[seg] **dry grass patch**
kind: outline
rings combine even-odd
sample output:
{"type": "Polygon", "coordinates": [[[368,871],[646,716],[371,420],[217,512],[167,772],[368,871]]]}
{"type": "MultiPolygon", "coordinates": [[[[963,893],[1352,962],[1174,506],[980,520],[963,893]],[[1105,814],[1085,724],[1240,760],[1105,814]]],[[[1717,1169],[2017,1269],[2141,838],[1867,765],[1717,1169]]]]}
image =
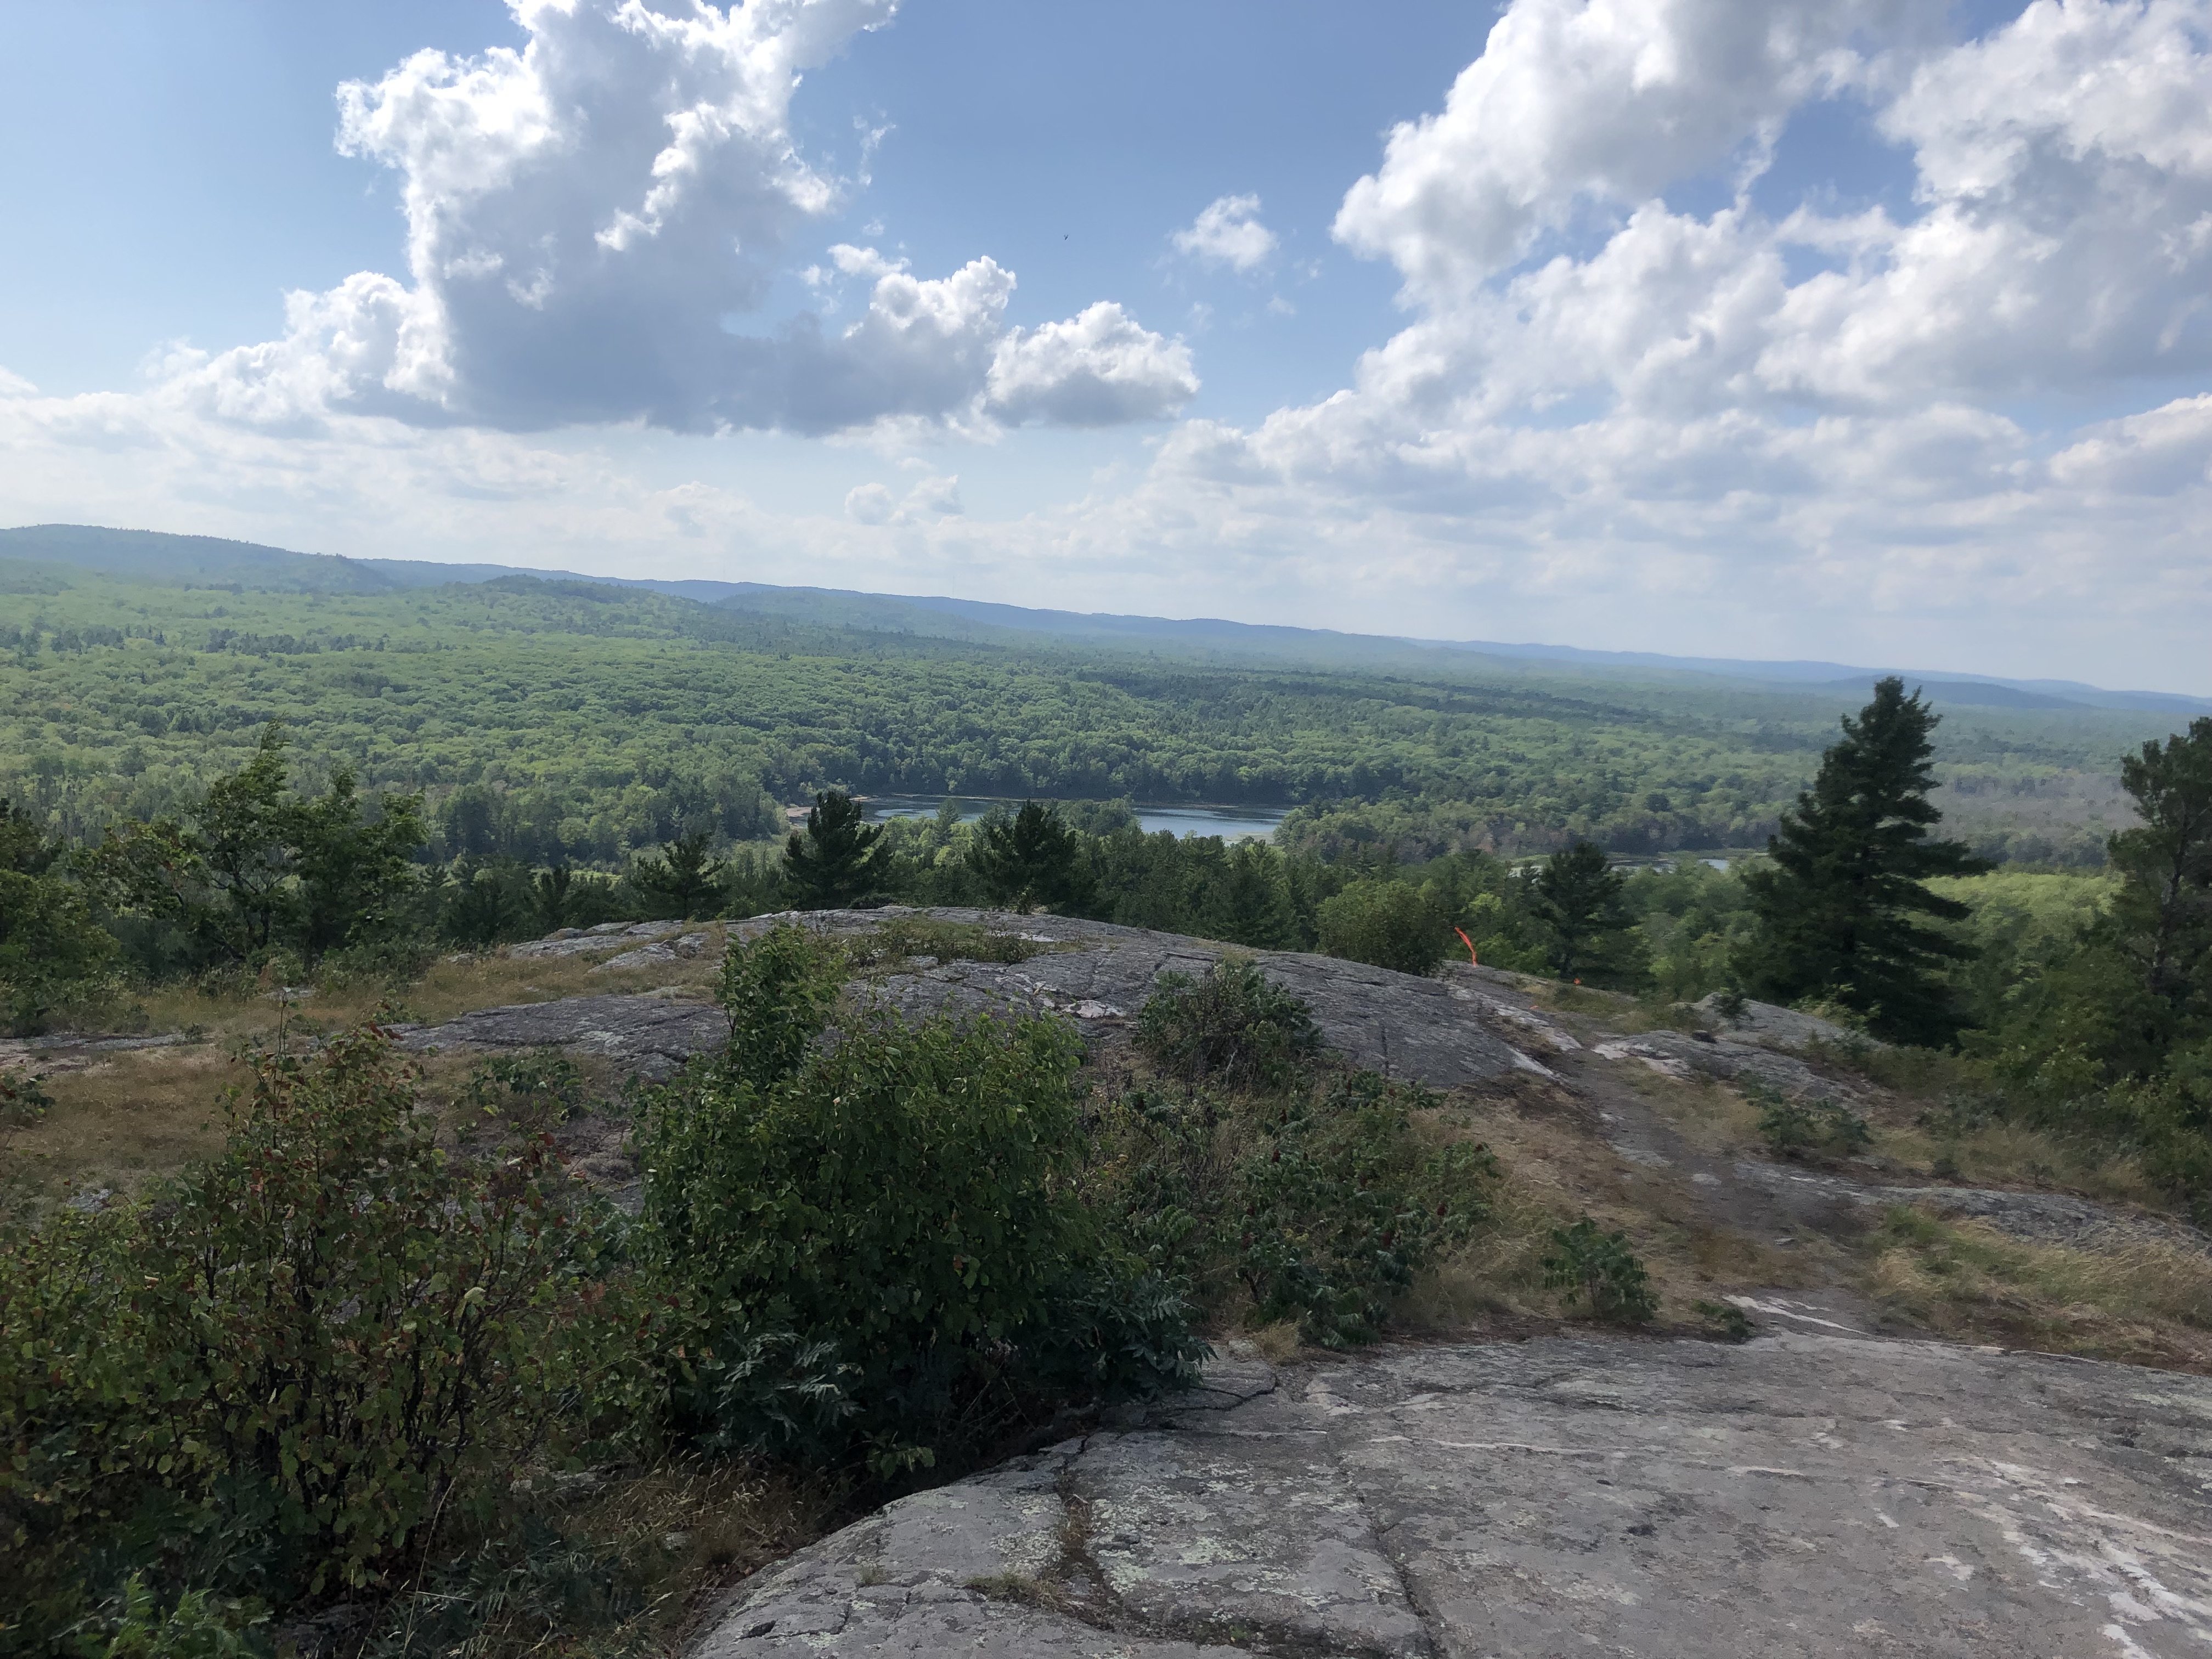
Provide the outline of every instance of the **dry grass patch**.
{"type": "MultiPolygon", "coordinates": [[[[1474,1091],[1463,1091],[1424,1128],[1429,1136],[1482,1139],[1498,1155],[1504,1174],[1493,1199],[1492,1221],[1473,1243],[1421,1272],[1395,1317],[1407,1329],[1440,1335],[1506,1320],[1556,1316],[1558,1294],[1546,1286],[1543,1259],[1552,1251],[1552,1231],[1588,1214],[1602,1230],[1625,1231],[1661,1297],[1663,1317],[1689,1318],[1691,1304],[1741,1288],[1810,1286],[1834,1282],[1848,1272],[1850,1257],[1833,1242],[1814,1237],[1785,1250],[1711,1219],[1703,1198],[1678,1170],[1648,1169],[1625,1158],[1601,1135],[1593,1108],[1540,1079],[1518,1073],[1474,1091]]],[[[1650,1081],[1692,1095],[1723,1094],[1654,1077],[1650,1081]]]]}
{"type": "Polygon", "coordinates": [[[40,1203],[75,1188],[131,1188],[219,1148],[224,1132],[222,1092],[246,1081],[247,1073],[233,1044],[204,1042],[127,1052],[79,1069],[49,1075],[45,1085],[54,1103],[38,1121],[0,1132],[0,1176],[9,1196],[40,1203]]]}
{"type": "MultiPolygon", "coordinates": [[[[246,1046],[315,1038],[373,1019],[439,1024],[476,1009],[593,994],[708,991],[719,971],[725,929],[702,923],[709,940],[698,957],[613,972],[593,972],[599,956],[517,961],[500,954],[435,963],[416,983],[397,991],[365,984],[319,988],[310,997],[287,1000],[277,988],[251,994],[222,994],[185,984],[150,992],[124,1022],[134,1030],[191,1034],[190,1042],[97,1057],[59,1052],[50,1060],[31,1054],[21,1064],[31,1073],[43,1072],[52,1107],[35,1123],[0,1130],[0,1182],[16,1197],[45,1202],[73,1188],[133,1188],[151,1176],[173,1171],[221,1144],[222,1091],[246,1079],[240,1056],[246,1046]]],[[[428,1099],[447,1108],[482,1056],[428,1056],[425,1066],[428,1099]]],[[[592,1097],[612,1094],[616,1081],[603,1065],[573,1055],[592,1097]]]]}
{"type": "Polygon", "coordinates": [[[1979,1220],[1945,1220],[1903,1206],[1892,1210],[1872,1241],[1864,1286],[1887,1312],[1907,1323],[1942,1334],[2017,1346],[2212,1374],[2212,1257],[2183,1246],[2148,1241],[2098,1250],[2016,1241],[1979,1220]]]}
{"type": "Polygon", "coordinates": [[[608,958],[646,942],[631,938],[612,941],[602,951],[565,957],[517,960],[501,952],[467,955],[436,961],[416,981],[400,988],[366,982],[313,987],[312,994],[287,1004],[273,981],[248,994],[225,993],[185,982],[150,990],[132,1007],[126,1023],[133,1029],[160,1032],[202,1031],[218,1036],[273,1037],[281,1022],[299,1021],[313,1029],[337,1029],[383,1015],[401,1021],[439,1024],[474,1010],[580,996],[708,988],[719,972],[726,933],[723,923],[690,924],[688,931],[704,932],[708,940],[696,957],[613,971],[598,971],[608,958]]]}

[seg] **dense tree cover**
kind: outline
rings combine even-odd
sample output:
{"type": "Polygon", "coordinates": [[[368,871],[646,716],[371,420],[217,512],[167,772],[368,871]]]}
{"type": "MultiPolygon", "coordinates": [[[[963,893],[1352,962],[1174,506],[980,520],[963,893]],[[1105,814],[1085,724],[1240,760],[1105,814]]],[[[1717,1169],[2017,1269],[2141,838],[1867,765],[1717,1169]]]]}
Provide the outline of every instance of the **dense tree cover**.
{"type": "Polygon", "coordinates": [[[1936,1044],[1954,1036],[1961,1017],[1945,993],[1941,969],[1969,957],[1969,948],[1929,923],[1964,920],[1967,908],[1928,887],[1929,878],[1976,873],[1987,868],[1960,842],[1929,838],[1940,813],[1929,800],[1931,734],[1938,717],[1890,677],[1860,715],[1843,720],[1844,738],[1826,751],[1814,786],[1783,818],[1780,832],[1770,843],[1771,862],[1751,872],[1747,883],[1759,926],[1753,946],[1743,957],[1747,982],[1759,996],[1785,1005],[1825,997],[1856,1012],[1883,1037],[1936,1044]]]}
{"type": "MultiPolygon", "coordinates": [[[[1389,843],[1410,860],[1464,847],[1507,853],[1553,851],[1581,836],[1620,854],[1759,845],[1812,771],[1839,696],[1534,675],[1412,654],[1403,673],[1175,660],[1098,647],[1012,647],[795,623],[625,589],[524,580],[392,593],[308,595],[146,586],[76,575],[63,591],[24,598],[0,663],[0,788],[69,839],[91,839],[113,823],[183,815],[216,777],[244,763],[270,720],[288,722],[307,767],[350,766],[362,790],[422,794],[434,854],[621,869],[631,855],[703,832],[716,846],[781,835],[780,806],[826,789],[1068,799],[1246,801],[1297,806],[1289,838],[1327,860],[1389,843]]],[[[2104,806],[2073,788],[2150,732],[2144,715],[1972,712],[1946,726],[1944,755],[1987,831],[2027,857],[2068,857],[2102,840],[2084,818],[2104,806]]]]}
{"type": "Polygon", "coordinates": [[[360,798],[350,767],[337,767],[322,792],[308,796],[289,789],[288,735],[274,723],[264,729],[253,757],[236,773],[216,780],[190,817],[128,824],[112,831],[80,861],[94,894],[130,927],[125,935],[143,970],[254,967],[281,949],[311,969],[335,950],[383,944],[403,921],[407,902],[423,889],[410,859],[425,839],[418,801],[410,797],[360,798]]]}

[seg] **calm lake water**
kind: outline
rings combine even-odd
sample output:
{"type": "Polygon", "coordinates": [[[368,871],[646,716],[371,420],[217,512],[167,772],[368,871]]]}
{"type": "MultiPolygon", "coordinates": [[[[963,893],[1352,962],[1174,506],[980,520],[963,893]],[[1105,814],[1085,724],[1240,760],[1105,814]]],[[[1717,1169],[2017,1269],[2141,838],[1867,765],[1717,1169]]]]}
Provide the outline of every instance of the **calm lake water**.
{"type": "MultiPolygon", "coordinates": [[[[1141,828],[1147,833],[1167,831],[1183,836],[1220,836],[1226,839],[1268,838],[1286,815],[1287,809],[1182,805],[1152,805],[1139,804],[1134,808],[1141,828]]],[[[868,799],[866,814],[870,820],[935,817],[943,799],[884,794],[868,799]]],[[[959,798],[963,823],[979,819],[994,805],[1018,805],[1019,802],[1000,802],[981,798],[959,798]]]]}

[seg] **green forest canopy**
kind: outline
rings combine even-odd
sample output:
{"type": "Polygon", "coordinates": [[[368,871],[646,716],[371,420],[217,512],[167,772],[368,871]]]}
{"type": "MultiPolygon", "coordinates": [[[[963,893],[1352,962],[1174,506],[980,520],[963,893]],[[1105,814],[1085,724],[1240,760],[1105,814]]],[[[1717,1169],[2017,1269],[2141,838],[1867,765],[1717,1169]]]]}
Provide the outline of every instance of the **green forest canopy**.
{"type": "MultiPolygon", "coordinates": [[[[1682,674],[1632,677],[1379,645],[1364,667],[1033,639],[982,628],[965,640],[798,619],[624,587],[517,577],[392,592],[308,592],[155,585],[49,564],[0,559],[0,787],[72,840],[190,802],[212,777],[238,768],[271,719],[291,729],[306,782],[318,766],[352,765],[366,789],[420,790],[448,841],[440,848],[608,864],[690,830],[750,841],[781,830],[779,806],[832,785],[860,791],[1263,804],[1295,808],[1285,836],[1327,854],[1383,840],[1416,859],[1464,844],[1510,853],[1547,850],[1583,835],[1621,854],[1761,846],[1860,690],[1777,690],[1682,674]]],[[[1947,708],[1939,752],[1948,822],[1982,851],[2030,862],[2093,863],[2124,816],[2112,781],[2120,754],[2176,723],[2166,714],[2107,710],[1947,708]]]]}

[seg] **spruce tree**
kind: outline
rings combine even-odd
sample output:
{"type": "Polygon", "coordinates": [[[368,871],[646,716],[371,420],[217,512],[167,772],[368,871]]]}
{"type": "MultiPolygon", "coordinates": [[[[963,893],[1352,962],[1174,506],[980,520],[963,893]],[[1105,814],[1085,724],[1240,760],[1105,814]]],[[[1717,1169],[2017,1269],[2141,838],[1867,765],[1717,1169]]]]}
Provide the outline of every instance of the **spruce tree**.
{"type": "Polygon", "coordinates": [[[785,851],[785,872],[799,899],[798,908],[810,909],[848,908],[870,893],[877,882],[876,861],[881,828],[865,824],[865,809],[842,790],[817,793],[807,817],[805,831],[790,834],[785,851]]]}
{"type": "Polygon", "coordinates": [[[1890,1040],[1933,1045],[1955,1038],[1960,1019],[1942,970],[1972,953],[1927,921],[1962,920],[1968,907],[1933,893],[1924,884],[1929,878],[1978,873],[1990,867],[1960,842],[1928,838],[1942,815],[1930,801],[1932,732],[1940,718],[1893,676],[1882,680],[1857,718],[1843,718],[1844,738],[1826,750],[1813,787],[1781,817],[1780,833],[1768,842],[1771,863],[1745,876],[1758,927],[1741,968],[1746,988],[1760,998],[1784,1004],[1822,998],[1860,1013],[1872,1033],[1890,1040]]]}

